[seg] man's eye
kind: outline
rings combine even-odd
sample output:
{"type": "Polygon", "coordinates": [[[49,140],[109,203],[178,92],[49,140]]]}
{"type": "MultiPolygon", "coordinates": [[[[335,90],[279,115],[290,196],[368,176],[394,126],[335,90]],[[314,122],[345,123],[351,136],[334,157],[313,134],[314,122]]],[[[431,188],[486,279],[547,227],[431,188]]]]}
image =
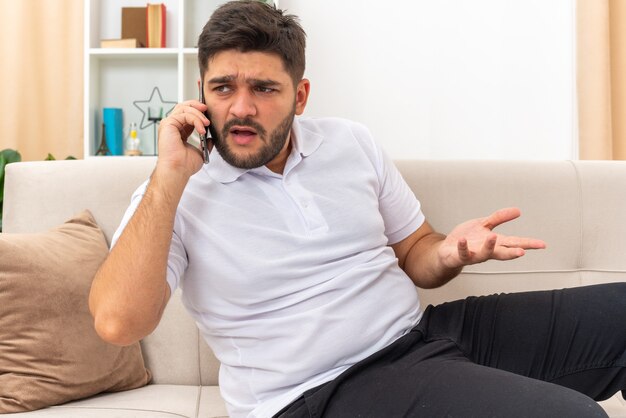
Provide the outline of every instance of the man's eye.
{"type": "Polygon", "coordinates": [[[215,87],[214,90],[219,93],[227,93],[233,90],[227,85],[222,85],[215,87]]]}
{"type": "Polygon", "coordinates": [[[256,91],[262,93],[272,93],[277,90],[276,89],[269,87],[262,87],[258,86],[260,87],[256,87],[256,91]]]}

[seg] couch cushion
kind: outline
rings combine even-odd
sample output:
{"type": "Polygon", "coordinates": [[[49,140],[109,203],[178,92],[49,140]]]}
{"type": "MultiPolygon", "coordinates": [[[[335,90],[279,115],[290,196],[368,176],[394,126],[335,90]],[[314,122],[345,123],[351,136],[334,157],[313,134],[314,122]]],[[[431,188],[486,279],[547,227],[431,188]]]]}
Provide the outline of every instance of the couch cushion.
{"type": "Polygon", "coordinates": [[[150,373],[145,369],[139,344],[121,348],[104,343],[94,331],[92,318],[88,309],[88,296],[93,276],[108,252],[105,238],[89,212],[85,211],[60,226],[43,233],[25,234],[0,234],[0,413],[31,410],[93,395],[100,392],[125,390],[145,385],[150,379],[150,373]]]}
{"type": "Polygon", "coordinates": [[[37,411],[19,414],[10,414],[11,417],[35,418],[42,417],[77,418],[166,418],[179,417],[194,418],[198,417],[209,418],[227,417],[227,412],[217,386],[169,385],[152,384],[138,389],[118,393],[104,394],[91,398],[37,411]]]}
{"type": "Polygon", "coordinates": [[[31,161],[6,165],[3,223],[3,231],[13,233],[38,232],[57,225],[86,207],[91,211],[108,241],[112,236],[120,222],[125,210],[129,204],[132,193],[141,183],[148,179],[156,163],[156,157],[143,157],[139,158],[96,158],[83,160],[31,161]]]}
{"type": "Polygon", "coordinates": [[[210,386],[218,384],[219,363],[201,335],[195,323],[184,306],[181,299],[181,290],[177,289],[166,306],[163,316],[157,328],[141,342],[144,358],[153,376],[153,383],[162,384],[199,385],[210,386]]]}

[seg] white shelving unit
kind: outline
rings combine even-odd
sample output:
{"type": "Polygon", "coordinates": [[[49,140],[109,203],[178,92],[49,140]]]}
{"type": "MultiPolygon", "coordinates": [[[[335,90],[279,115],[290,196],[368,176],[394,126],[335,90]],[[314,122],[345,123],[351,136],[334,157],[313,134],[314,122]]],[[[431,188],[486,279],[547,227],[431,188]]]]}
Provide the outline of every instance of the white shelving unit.
{"type": "MultiPolygon", "coordinates": [[[[155,0],[166,5],[166,48],[100,49],[100,39],[121,39],[121,7],[142,7],[147,5],[147,0],[84,0],[85,23],[84,40],[84,152],[85,159],[95,155],[101,140],[102,112],[103,107],[115,107],[123,109],[124,134],[131,122],[141,123],[142,112],[133,105],[133,101],[149,99],[154,87],[158,87],[164,101],[180,101],[198,97],[197,85],[198,73],[196,41],[203,27],[213,11],[226,0],[155,0]]],[[[138,130],[143,155],[154,155],[153,126],[138,130]]]]}

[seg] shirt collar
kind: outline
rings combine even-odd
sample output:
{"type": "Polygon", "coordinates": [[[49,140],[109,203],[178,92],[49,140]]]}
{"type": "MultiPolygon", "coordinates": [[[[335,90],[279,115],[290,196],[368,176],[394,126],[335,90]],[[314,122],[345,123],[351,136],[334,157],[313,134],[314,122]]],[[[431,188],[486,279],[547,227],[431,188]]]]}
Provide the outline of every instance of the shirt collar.
{"type": "MultiPolygon", "coordinates": [[[[298,154],[302,157],[307,157],[317,150],[323,141],[323,135],[303,128],[297,116],[293,123],[290,138],[292,149],[290,156],[288,157],[288,161],[298,154]]],[[[224,160],[215,147],[210,151],[209,164],[204,165],[203,169],[213,179],[221,183],[229,183],[234,181],[249,171],[261,172],[259,169],[243,169],[232,166],[224,160]]]]}
{"type": "Polygon", "coordinates": [[[212,178],[216,181],[222,183],[229,183],[235,181],[249,170],[235,167],[226,162],[214,146],[209,155],[209,163],[203,166],[203,170],[212,178]]]}
{"type": "Polygon", "coordinates": [[[299,118],[295,117],[292,129],[292,145],[297,152],[303,157],[307,157],[317,150],[323,141],[323,136],[319,133],[309,130],[301,125],[299,118]]]}

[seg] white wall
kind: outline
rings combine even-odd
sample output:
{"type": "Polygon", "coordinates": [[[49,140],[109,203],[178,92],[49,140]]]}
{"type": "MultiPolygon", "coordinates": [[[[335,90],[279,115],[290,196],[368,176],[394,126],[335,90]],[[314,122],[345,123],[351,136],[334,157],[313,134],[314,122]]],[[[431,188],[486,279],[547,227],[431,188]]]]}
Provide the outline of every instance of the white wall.
{"type": "Polygon", "coordinates": [[[306,116],[342,116],[365,123],[393,158],[440,158],[569,159],[577,157],[575,134],[574,0],[398,0],[394,1],[352,0],[322,1],[300,0],[280,0],[280,7],[299,17],[308,35],[307,76],[313,85],[306,116]]]}

